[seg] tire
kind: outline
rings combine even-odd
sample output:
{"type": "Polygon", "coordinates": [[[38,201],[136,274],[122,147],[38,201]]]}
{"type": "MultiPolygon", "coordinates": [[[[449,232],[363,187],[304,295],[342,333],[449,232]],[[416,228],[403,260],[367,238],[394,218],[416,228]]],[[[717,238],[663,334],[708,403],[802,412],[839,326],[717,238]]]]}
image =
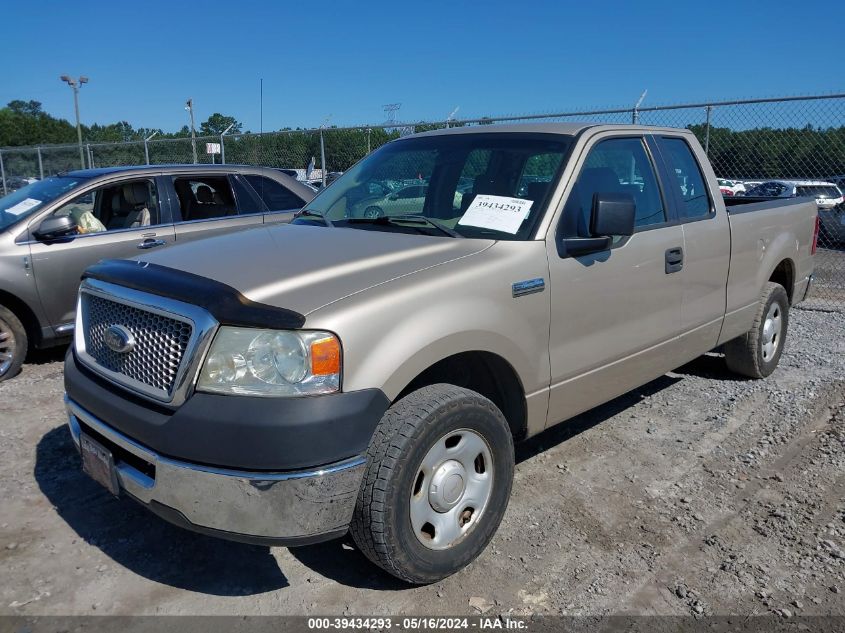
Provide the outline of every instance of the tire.
{"type": "Polygon", "coordinates": [[[777,366],[783,350],[788,326],[789,301],[785,289],[779,284],[768,282],[764,288],[752,328],[745,334],[725,344],[725,357],[728,368],[735,373],[757,379],[769,376],[777,366]]]}
{"type": "Polygon", "coordinates": [[[368,206],[364,212],[363,217],[369,219],[374,219],[379,218],[383,216],[383,211],[380,207],[376,206],[368,206]]]}
{"type": "Polygon", "coordinates": [[[360,490],[351,527],[351,534],[356,545],[372,562],[403,581],[414,584],[428,584],[452,575],[473,561],[485,548],[495,533],[504,515],[510,495],[514,468],[513,439],[505,417],[490,400],[473,391],[447,384],[436,384],[414,391],[391,406],[380,421],[369,447],[367,467],[360,490]],[[468,461],[475,451],[480,451],[467,469],[458,460],[468,461]],[[448,458],[439,462],[431,456],[445,450],[448,458]],[[430,517],[432,522],[421,524],[420,516],[430,517]],[[429,467],[423,467],[423,459],[430,460],[429,467]]]}
{"type": "Polygon", "coordinates": [[[15,376],[20,370],[27,352],[28,342],[26,331],[23,325],[13,312],[0,305],[0,382],[15,376]]]}

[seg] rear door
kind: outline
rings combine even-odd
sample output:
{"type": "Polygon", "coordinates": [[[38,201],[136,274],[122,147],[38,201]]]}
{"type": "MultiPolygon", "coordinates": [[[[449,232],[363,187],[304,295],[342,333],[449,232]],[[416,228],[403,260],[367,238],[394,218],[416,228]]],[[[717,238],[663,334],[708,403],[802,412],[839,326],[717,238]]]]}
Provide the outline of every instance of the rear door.
{"type": "Polygon", "coordinates": [[[292,220],[295,214],[307,203],[295,193],[279,182],[265,175],[244,173],[238,176],[252,189],[256,197],[263,203],[265,210],[264,223],[286,223],[292,220]]]}
{"type": "Polygon", "coordinates": [[[229,174],[219,173],[209,174],[179,174],[169,178],[170,198],[177,217],[175,229],[176,241],[181,243],[261,225],[263,221],[263,209],[252,193],[229,174]]]}
{"type": "Polygon", "coordinates": [[[83,270],[102,259],[117,259],[134,257],[165,246],[174,242],[174,229],[166,204],[161,204],[160,192],[161,180],[151,177],[125,179],[90,188],[53,211],[50,215],[71,215],[80,228],[77,235],[47,242],[34,240],[30,244],[33,270],[44,310],[53,327],[69,326],[74,320],[77,292],[83,270]]]}
{"type": "Polygon", "coordinates": [[[682,285],[678,267],[669,265],[671,256],[683,250],[683,230],[674,217],[658,175],[652,149],[641,135],[622,136],[612,132],[598,135],[588,141],[575,179],[553,226],[554,236],[546,240],[549,261],[551,313],[550,338],[551,383],[548,422],[552,425],[619,395],[677,366],[677,339],[681,325],[682,285]],[[636,204],[636,232],[628,238],[616,237],[610,250],[579,256],[567,255],[562,246],[562,238],[592,237],[589,230],[592,201],[596,193],[631,194],[636,204]]]}
{"type": "Polygon", "coordinates": [[[731,239],[729,221],[723,203],[718,204],[706,182],[714,182],[715,178],[705,156],[695,154],[700,148],[694,147],[683,136],[657,135],[655,139],[665,166],[666,189],[671,196],[684,232],[683,268],[679,276],[682,282],[681,327],[689,348],[703,350],[716,346],[726,310],[726,287],[730,262],[731,239]]]}

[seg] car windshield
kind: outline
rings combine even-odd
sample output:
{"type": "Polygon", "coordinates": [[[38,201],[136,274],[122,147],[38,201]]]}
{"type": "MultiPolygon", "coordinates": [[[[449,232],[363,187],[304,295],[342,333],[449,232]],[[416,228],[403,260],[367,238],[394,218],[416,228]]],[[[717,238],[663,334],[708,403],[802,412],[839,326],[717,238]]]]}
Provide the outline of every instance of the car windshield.
{"type": "Polygon", "coordinates": [[[87,178],[62,176],[48,178],[34,182],[5,196],[0,199],[0,232],[14,224],[29,217],[38,211],[44,206],[87,180],[87,178]]]}
{"type": "Polygon", "coordinates": [[[297,223],[320,224],[321,220],[316,214],[324,216],[333,226],[442,236],[514,240],[527,240],[544,211],[549,194],[572,140],[569,136],[545,134],[477,132],[412,137],[388,143],[354,166],[308,204],[297,223]]]}

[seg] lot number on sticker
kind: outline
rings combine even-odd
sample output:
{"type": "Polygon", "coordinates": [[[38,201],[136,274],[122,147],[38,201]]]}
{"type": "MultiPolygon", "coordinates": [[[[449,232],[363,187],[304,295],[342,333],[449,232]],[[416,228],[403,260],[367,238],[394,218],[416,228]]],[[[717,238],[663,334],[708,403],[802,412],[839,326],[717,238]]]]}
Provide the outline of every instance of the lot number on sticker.
{"type": "Polygon", "coordinates": [[[478,194],[475,198],[457,224],[493,230],[512,234],[516,234],[522,223],[529,215],[533,201],[524,199],[492,195],[478,194]]]}

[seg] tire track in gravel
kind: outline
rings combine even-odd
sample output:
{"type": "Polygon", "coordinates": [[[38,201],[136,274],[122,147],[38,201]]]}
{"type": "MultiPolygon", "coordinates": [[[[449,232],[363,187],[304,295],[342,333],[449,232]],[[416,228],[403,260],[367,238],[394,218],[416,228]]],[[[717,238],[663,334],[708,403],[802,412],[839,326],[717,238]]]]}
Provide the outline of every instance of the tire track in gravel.
{"type": "MultiPolygon", "coordinates": [[[[722,533],[735,521],[745,522],[741,514],[750,510],[764,489],[763,482],[771,476],[787,470],[798,462],[805,454],[818,432],[831,428],[835,420],[845,409],[842,389],[843,385],[837,382],[817,406],[812,422],[803,426],[798,434],[787,445],[777,458],[767,465],[761,465],[757,470],[757,478],[735,494],[724,507],[734,508],[696,530],[695,537],[684,540],[662,557],[659,571],[647,574],[638,587],[630,592],[617,606],[619,612],[639,614],[661,612],[656,606],[662,604],[669,606],[672,612],[677,612],[677,602],[671,599],[669,588],[676,578],[688,573],[694,559],[699,558],[710,535],[722,533]]],[[[845,473],[836,479],[834,496],[838,501],[845,486],[845,473]]],[[[699,464],[703,468],[708,466],[699,464]]]]}

